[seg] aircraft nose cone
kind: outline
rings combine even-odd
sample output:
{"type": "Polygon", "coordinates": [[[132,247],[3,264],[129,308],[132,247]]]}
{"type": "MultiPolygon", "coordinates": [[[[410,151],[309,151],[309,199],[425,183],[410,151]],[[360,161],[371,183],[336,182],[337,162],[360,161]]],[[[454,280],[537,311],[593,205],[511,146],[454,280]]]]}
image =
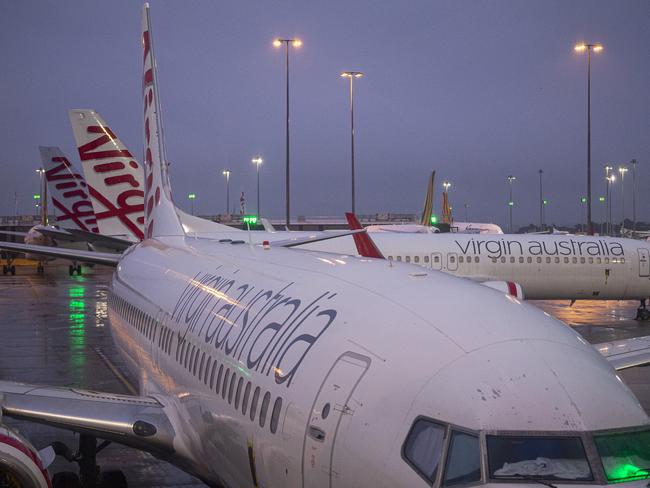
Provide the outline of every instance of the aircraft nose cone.
{"type": "Polygon", "coordinates": [[[579,347],[537,339],[530,340],[520,339],[493,344],[471,352],[446,367],[433,377],[426,389],[432,400],[430,407],[439,411],[422,414],[479,430],[509,430],[574,431],[607,429],[648,423],[649,419],[636,398],[605,360],[590,346],[579,347]]]}

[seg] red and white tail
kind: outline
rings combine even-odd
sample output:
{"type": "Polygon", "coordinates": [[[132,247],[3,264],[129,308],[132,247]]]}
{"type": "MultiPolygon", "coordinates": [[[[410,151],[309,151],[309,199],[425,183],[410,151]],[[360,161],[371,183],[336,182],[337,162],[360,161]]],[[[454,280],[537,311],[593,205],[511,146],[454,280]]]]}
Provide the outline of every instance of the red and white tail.
{"type": "Polygon", "coordinates": [[[58,147],[48,147],[40,146],[39,148],[45,172],[45,176],[52,202],[55,209],[57,223],[65,228],[82,230],[88,232],[99,232],[92,204],[89,198],[87,184],[82,175],[76,170],[58,147]]]}
{"type": "Polygon", "coordinates": [[[119,138],[113,132],[97,112],[87,109],[76,109],[68,111],[85,177],[100,233],[105,235],[126,237],[136,241],[143,238],[144,220],[144,179],[141,167],[119,138]]]}
{"type": "Polygon", "coordinates": [[[168,163],[165,153],[159,94],[156,76],[156,66],[149,10],[149,4],[143,6],[142,25],[143,67],[143,79],[142,84],[144,108],[144,146],[145,186],[145,237],[176,236],[183,236],[184,232],[172,200],[168,169],[168,163]]]}

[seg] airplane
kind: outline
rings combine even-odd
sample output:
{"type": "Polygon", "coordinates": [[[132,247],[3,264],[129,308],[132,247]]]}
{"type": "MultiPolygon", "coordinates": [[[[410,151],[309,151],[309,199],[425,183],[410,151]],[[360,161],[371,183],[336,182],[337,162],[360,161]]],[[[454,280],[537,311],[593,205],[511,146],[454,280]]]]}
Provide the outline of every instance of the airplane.
{"type": "MultiPolygon", "coordinates": [[[[621,343],[610,343],[597,350],[564,324],[513,297],[446,274],[378,258],[335,256],[266,242],[262,246],[233,241],[223,242],[186,235],[173,203],[161,127],[149,8],[145,3],[142,22],[145,165],[147,173],[144,239],[120,255],[46,248],[35,250],[54,254],[79,252],[86,258],[115,267],[108,300],[111,331],[119,352],[138,380],[140,396],[126,396],[94,391],[0,382],[0,409],[4,415],[80,432],[78,455],[83,486],[93,486],[98,477],[97,438],[122,443],[151,453],[178,466],[214,487],[420,487],[468,484],[492,486],[556,485],[601,486],[616,482],[634,488],[647,484],[650,436],[650,419],[614,370],[648,362],[650,339],[638,340],[622,353],[621,343]],[[466,320],[457,313],[470,300],[482,309],[480,320],[466,320]]],[[[121,488],[127,480],[113,473],[110,486],[121,488]]],[[[54,475],[53,488],[63,486],[54,475]]],[[[368,235],[357,229],[352,235],[368,235]]]]}
{"type": "MultiPolygon", "coordinates": [[[[512,289],[517,296],[530,300],[553,299],[577,300],[582,299],[622,299],[639,300],[636,318],[640,320],[650,320],[650,312],[645,303],[650,294],[650,244],[628,239],[589,236],[518,234],[483,235],[458,233],[377,232],[373,238],[381,250],[391,259],[415,264],[491,285],[498,283],[499,289],[512,289]]],[[[89,144],[89,134],[110,134],[109,141],[123,151],[128,151],[98,113],[92,110],[71,110],[70,117],[89,185],[93,189],[93,171],[86,164],[106,164],[100,160],[89,159],[83,148],[89,144]]],[[[206,224],[201,228],[191,229],[186,223],[185,214],[180,214],[186,231],[198,237],[220,239],[249,240],[258,244],[264,241],[299,239],[317,235],[318,233],[277,231],[267,222],[264,230],[247,233],[200,219],[206,224]]],[[[303,245],[307,249],[354,255],[358,255],[353,239],[348,237],[303,245]]],[[[120,204],[118,185],[102,188],[103,203],[111,208],[118,208],[120,204]]],[[[132,155],[129,163],[133,168],[128,177],[132,184],[144,185],[144,174],[132,155]]],[[[423,222],[430,217],[432,179],[430,182],[423,213],[423,222]]],[[[143,213],[134,212],[133,216],[143,220],[143,213]]],[[[134,200],[139,203],[137,208],[144,208],[144,200],[134,200]]],[[[101,146],[101,154],[109,153],[105,146],[101,146]]],[[[98,218],[100,227],[104,219],[98,218]]],[[[95,212],[101,216],[101,208],[95,212]]],[[[131,235],[133,241],[138,235],[131,235]]]]}

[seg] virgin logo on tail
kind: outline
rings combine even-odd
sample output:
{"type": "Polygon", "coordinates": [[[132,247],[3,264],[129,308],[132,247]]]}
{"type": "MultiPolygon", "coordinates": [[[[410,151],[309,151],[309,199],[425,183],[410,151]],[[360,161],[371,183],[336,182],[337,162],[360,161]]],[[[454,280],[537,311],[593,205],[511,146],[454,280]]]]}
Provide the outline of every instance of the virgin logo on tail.
{"type": "Polygon", "coordinates": [[[80,156],[88,184],[88,190],[94,206],[96,216],[101,233],[109,235],[129,235],[139,240],[143,239],[144,211],[144,190],[140,166],[130,152],[108,126],[103,121],[97,113],[91,110],[72,110],[70,115],[80,156]]]}
{"type": "Polygon", "coordinates": [[[76,172],[69,161],[63,154],[59,148],[53,147],[40,147],[42,159],[45,167],[45,177],[49,187],[53,205],[58,210],[57,223],[69,228],[77,228],[89,232],[98,233],[97,222],[94,213],[92,204],[88,196],[86,183],[82,175],[76,172]]]}

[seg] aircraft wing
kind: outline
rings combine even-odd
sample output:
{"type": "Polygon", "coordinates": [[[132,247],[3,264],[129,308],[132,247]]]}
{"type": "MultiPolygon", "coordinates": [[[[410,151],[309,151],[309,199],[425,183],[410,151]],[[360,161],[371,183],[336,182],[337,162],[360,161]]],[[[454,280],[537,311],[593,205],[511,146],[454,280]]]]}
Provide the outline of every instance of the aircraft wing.
{"type": "Polygon", "coordinates": [[[24,237],[28,234],[26,232],[10,231],[6,231],[2,230],[0,233],[1,235],[14,236],[20,237],[24,237]]]}
{"type": "Polygon", "coordinates": [[[353,235],[361,233],[365,233],[365,229],[360,229],[356,230],[352,230],[343,232],[323,232],[307,237],[298,237],[289,239],[270,241],[269,245],[273,247],[293,247],[311,243],[353,235]]]}
{"type": "Polygon", "coordinates": [[[610,362],[610,364],[617,370],[621,370],[633,367],[650,364],[650,336],[643,336],[592,345],[610,362]]]}
{"type": "Polygon", "coordinates": [[[31,253],[59,258],[68,259],[89,263],[100,264],[110,266],[117,266],[121,257],[120,254],[78,250],[55,247],[4,242],[0,242],[0,249],[14,252],[31,253]]]}
{"type": "Polygon", "coordinates": [[[88,242],[92,244],[119,249],[122,251],[136,243],[127,239],[99,234],[78,229],[65,229],[72,235],[76,236],[76,240],[80,240],[88,242]]]}
{"type": "Polygon", "coordinates": [[[48,228],[44,227],[38,229],[38,232],[49,237],[56,240],[70,242],[77,242],[79,239],[74,236],[70,233],[65,230],[61,230],[53,228],[48,228]]]}
{"type": "Polygon", "coordinates": [[[174,453],[173,443],[175,432],[167,414],[171,407],[163,403],[163,398],[121,395],[69,388],[48,387],[4,381],[0,381],[0,407],[3,416],[26,420],[85,434],[112,441],[159,455],[174,453]]]}

